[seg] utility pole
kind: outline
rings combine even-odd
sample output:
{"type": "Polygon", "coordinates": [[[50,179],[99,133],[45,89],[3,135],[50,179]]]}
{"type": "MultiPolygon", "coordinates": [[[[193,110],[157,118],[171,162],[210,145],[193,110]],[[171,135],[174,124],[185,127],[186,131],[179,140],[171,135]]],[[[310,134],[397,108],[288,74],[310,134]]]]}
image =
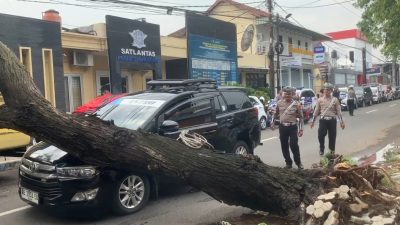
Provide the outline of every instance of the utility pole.
{"type": "Polygon", "coordinates": [[[277,45],[276,43],[275,48],[277,55],[277,65],[276,74],[277,88],[277,92],[278,94],[281,88],[280,79],[280,59],[279,57],[283,50],[283,47],[281,52],[280,45],[281,43],[279,39],[279,27],[280,21],[279,14],[276,14],[276,23],[277,41],[277,45]]]}
{"type": "Polygon", "coordinates": [[[269,86],[272,93],[272,97],[275,97],[275,87],[274,60],[274,54],[273,43],[274,39],[273,30],[273,15],[272,10],[273,6],[272,4],[272,0],[267,0],[268,14],[268,18],[270,26],[269,29],[270,34],[269,45],[268,57],[269,59],[269,86]]]}
{"type": "Polygon", "coordinates": [[[364,79],[363,80],[363,84],[367,84],[366,66],[366,49],[364,46],[362,49],[362,67],[364,79]]]}
{"type": "Polygon", "coordinates": [[[391,84],[392,86],[396,84],[396,57],[393,57],[392,66],[392,71],[391,80],[391,84]]]}

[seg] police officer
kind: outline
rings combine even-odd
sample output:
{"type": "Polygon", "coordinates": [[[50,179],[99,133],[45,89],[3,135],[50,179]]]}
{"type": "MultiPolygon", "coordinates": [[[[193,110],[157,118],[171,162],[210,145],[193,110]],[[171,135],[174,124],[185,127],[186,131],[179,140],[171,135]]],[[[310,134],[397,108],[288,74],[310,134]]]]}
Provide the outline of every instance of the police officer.
{"type": "Polygon", "coordinates": [[[291,150],[293,154],[294,161],[300,170],[304,168],[301,162],[300,156],[300,152],[298,142],[298,137],[301,137],[303,134],[303,115],[300,102],[293,100],[295,89],[290,87],[284,87],[282,90],[282,99],[278,101],[271,127],[273,130],[275,127],[274,121],[279,118],[280,122],[279,128],[281,147],[282,151],[286,164],[285,168],[292,169],[292,161],[289,150],[289,144],[291,150]],[[299,120],[299,125],[297,125],[297,117],[299,120]]]}
{"type": "Polygon", "coordinates": [[[356,105],[357,103],[357,98],[354,90],[354,86],[352,85],[350,85],[348,89],[347,98],[347,104],[350,116],[353,116],[354,114],[355,103],[356,105]]]}
{"type": "Polygon", "coordinates": [[[339,102],[338,98],[332,96],[333,85],[325,82],[324,87],[324,92],[323,96],[318,99],[314,112],[312,120],[311,127],[312,128],[314,127],[314,123],[318,115],[320,115],[318,134],[318,138],[320,146],[320,156],[324,155],[325,143],[325,137],[328,132],[329,144],[329,148],[332,154],[336,153],[335,152],[335,146],[337,130],[336,128],[337,124],[337,118],[339,119],[340,125],[343,130],[345,127],[341,112],[341,106],[339,102]]]}

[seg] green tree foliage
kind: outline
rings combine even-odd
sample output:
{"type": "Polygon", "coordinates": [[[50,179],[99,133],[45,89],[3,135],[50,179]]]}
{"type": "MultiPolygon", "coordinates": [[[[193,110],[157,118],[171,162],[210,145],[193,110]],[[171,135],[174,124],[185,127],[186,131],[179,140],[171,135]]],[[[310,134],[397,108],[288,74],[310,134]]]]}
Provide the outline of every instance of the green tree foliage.
{"type": "Polygon", "coordinates": [[[358,23],[358,27],[360,28],[363,33],[374,46],[382,46],[382,51],[385,56],[393,58],[397,58],[400,54],[400,0],[357,0],[356,6],[363,9],[362,20],[358,23]]]}

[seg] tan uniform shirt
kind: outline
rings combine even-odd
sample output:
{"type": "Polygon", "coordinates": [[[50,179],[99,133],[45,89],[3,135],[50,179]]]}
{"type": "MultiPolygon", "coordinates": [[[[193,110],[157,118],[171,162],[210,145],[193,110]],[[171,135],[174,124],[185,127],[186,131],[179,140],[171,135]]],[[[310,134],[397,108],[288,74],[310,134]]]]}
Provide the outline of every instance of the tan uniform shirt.
{"type": "Polygon", "coordinates": [[[353,90],[349,90],[348,93],[348,98],[349,100],[353,100],[356,99],[355,91],[353,90]]]}
{"type": "Polygon", "coordinates": [[[279,117],[280,123],[297,123],[297,118],[301,119],[300,120],[300,127],[302,130],[303,119],[303,115],[300,102],[293,100],[289,102],[288,102],[284,99],[278,101],[276,109],[275,118],[275,119],[279,117]],[[291,106],[290,107],[290,108],[287,107],[291,106]],[[285,110],[288,109],[287,111],[285,110]]]}
{"type": "Polygon", "coordinates": [[[313,116],[313,121],[315,121],[316,117],[325,113],[323,116],[326,117],[334,117],[338,116],[338,117],[341,123],[342,122],[341,107],[339,100],[335,97],[327,97],[323,96],[318,99],[313,116]],[[333,104],[331,104],[331,101],[333,101],[333,104]],[[325,112],[326,110],[326,114],[325,112]]]}

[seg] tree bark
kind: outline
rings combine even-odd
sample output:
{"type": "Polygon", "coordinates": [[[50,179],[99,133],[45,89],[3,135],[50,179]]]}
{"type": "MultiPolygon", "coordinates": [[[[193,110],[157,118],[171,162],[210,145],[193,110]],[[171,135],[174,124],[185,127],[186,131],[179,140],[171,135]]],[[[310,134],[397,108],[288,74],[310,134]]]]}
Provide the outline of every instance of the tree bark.
{"type": "Polygon", "coordinates": [[[281,215],[295,215],[300,202],[311,203],[316,195],[320,194],[320,172],[308,170],[300,171],[282,169],[266,165],[256,156],[244,156],[219,154],[207,149],[194,150],[177,141],[154,134],[120,128],[112,125],[95,117],[85,117],[66,114],[55,109],[42,95],[27,72],[13,53],[4,45],[0,41],[0,89],[6,104],[0,107],[0,127],[18,130],[52,144],[79,158],[86,163],[101,166],[109,166],[123,170],[144,171],[148,173],[178,177],[188,184],[229,205],[241,205],[252,209],[266,211],[281,215]]]}

